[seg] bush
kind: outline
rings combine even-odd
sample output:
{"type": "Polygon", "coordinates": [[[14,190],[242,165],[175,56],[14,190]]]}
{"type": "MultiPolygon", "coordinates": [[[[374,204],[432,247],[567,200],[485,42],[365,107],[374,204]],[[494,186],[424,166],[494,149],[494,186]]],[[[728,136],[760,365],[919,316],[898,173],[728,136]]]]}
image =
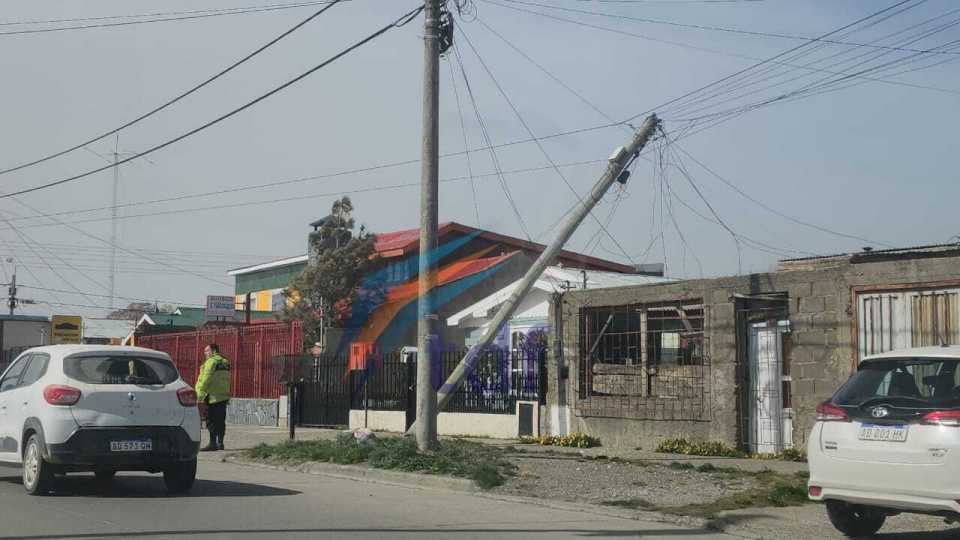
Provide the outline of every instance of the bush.
{"type": "Polygon", "coordinates": [[[520,437],[520,444],[535,444],[545,446],[551,446],[581,448],[589,448],[601,446],[599,439],[586,434],[578,432],[563,436],[520,437]]]}
{"type": "Polygon", "coordinates": [[[657,447],[655,452],[712,457],[734,457],[732,458],[744,457],[743,453],[727,446],[721,442],[715,442],[694,443],[682,438],[663,440],[657,447]]]}

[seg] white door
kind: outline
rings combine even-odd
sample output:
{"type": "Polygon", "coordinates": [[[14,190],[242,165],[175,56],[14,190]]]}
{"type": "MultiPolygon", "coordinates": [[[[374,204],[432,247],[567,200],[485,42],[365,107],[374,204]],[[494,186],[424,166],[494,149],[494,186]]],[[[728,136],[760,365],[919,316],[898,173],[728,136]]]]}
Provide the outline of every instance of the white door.
{"type": "Polygon", "coordinates": [[[783,326],[772,326],[765,323],[751,324],[749,344],[749,421],[747,442],[750,452],[763,454],[781,452],[784,447],[783,424],[783,406],[782,385],[783,381],[781,336],[785,329],[783,326]]]}
{"type": "Polygon", "coordinates": [[[24,370],[27,365],[31,355],[27,354],[20,357],[9,367],[0,380],[0,461],[15,462],[20,462],[18,439],[22,421],[19,426],[15,426],[15,418],[19,416],[14,394],[17,388],[24,370]]]}

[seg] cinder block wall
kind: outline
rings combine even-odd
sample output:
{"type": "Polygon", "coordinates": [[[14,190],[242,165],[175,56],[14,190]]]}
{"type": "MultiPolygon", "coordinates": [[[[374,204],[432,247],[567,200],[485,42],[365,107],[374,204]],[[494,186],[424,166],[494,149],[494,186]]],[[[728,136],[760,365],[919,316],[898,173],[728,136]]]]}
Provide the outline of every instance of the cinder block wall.
{"type": "MultiPolygon", "coordinates": [[[[852,264],[846,259],[820,261],[808,269],[662,284],[568,292],[562,296],[562,328],[558,336],[555,325],[551,325],[550,345],[558,337],[562,339],[563,362],[569,369],[569,378],[561,381],[556,349],[551,345],[547,403],[551,406],[560,405],[559,385],[565,385],[567,405],[571,407],[570,431],[581,431],[600,437],[604,444],[612,446],[653,448],[664,438],[683,437],[695,440],[717,440],[732,445],[737,442],[737,397],[739,390],[736,378],[736,330],[733,294],[787,293],[792,332],[785,341],[784,366],[792,379],[791,390],[794,413],[794,447],[805,447],[817,403],[826,399],[845,381],[856,366],[856,314],[854,287],[865,287],[960,283],[960,256],[945,256],[936,258],[893,260],[852,264]],[[710,357],[708,409],[701,421],[680,421],[652,418],[645,420],[580,415],[576,406],[579,346],[579,311],[584,306],[609,306],[700,299],[705,307],[705,332],[709,340],[707,351],[710,357]]],[[[556,306],[551,306],[551,321],[555,321],[556,306]]]]}

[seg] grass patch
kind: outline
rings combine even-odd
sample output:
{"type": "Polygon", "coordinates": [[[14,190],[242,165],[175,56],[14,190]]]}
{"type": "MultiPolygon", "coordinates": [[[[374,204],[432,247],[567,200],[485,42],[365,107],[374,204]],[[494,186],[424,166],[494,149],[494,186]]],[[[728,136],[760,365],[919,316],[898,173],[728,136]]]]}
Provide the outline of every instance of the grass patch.
{"type": "Polygon", "coordinates": [[[300,463],[311,461],[345,464],[356,464],[365,463],[374,468],[470,478],[482,488],[487,489],[503,484],[505,477],[514,473],[514,466],[502,457],[502,450],[480,444],[458,439],[442,440],[435,449],[426,453],[419,452],[414,439],[406,437],[389,437],[358,444],[350,434],[335,441],[289,441],[274,445],[261,444],[246,452],[247,457],[256,459],[300,463]]]}
{"type": "Polygon", "coordinates": [[[656,508],[655,504],[644,499],[638,498],[631,498],[627,499],[623,499],[602,501],[600,504],[604,506],[608,506],[632,509],[651,509],[656,508]]]}
{"type": "MultiPolygon", "coordinates": [[[[720,474],[735,477],[753,483],[750,487],[742,491],[705,503],[670,506],[661,506],[646,500],[633,498],[603,501],[601,505],[625,508],[651,510],[670,514],[711,518],[720,512],[747,508],[795,506],[808,503],[806,483],[808,476],[806,472],[783,474],[766,469],[758,472],[751,472],[729,467],[720,467],[710,464],[695,466],[689,463],[673,462],[666,466],[670,469],[692,471],[708,474],[720,474]]],[[[633,484],[642,487],[642,482],[633,484]]]]}
{"type": "Polygon", "coordinates": [[[576,448],[589,448],[601,446],[600,439],[586,434],[577,432],[562,436],[520,437],[519,444],[529,444],[545,446],[552,446],[576,448]]]}
{"type": "Polygon", "coordinates": [[[797,475],[783,475],[767,471],[752,474],[756,483],[753,487],[741,492],[717,499],[713,502],[669,507],[659,507],[660,511],[671,514],[704,517],[713,517],[719,512],[746,508],[761,507],[780,507],[801,505],[809,502],[807,495],[806,480],[797,475]]]}
{"type": "Polygon", "coordinates": [[[656,448],[655,452],[710,457],[725,457],[738,458],[745,457],[743,453],[720,442],[715,442],[694,443],[682,438],[663,440],[656,448]]]}
{"type": "Polygon", "coordinates": [[[748,454],[717,441],[696,443],[683,438],[675,438],[662,441],[656,448],[655,452],[710,457],[745,458],[764,460],[777,460],[795,462],[807,462],[806,452],[801,449],[788,449],[777,453],[763,454],[748,454]]]}

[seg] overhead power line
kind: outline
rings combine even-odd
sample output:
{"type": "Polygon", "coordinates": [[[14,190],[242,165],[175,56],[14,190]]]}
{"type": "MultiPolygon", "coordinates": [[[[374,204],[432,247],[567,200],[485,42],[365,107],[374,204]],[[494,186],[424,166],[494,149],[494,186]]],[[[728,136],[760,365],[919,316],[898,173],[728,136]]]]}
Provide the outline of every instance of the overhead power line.
{"type": "MultiPolygon", "coordinates": [[[[558,176],[581,203],[583,199],[559,168],[524,118],[488,65],[461,26],[458,28],[460,33],[476,56],[481,65],[522,126],[534,142],[544,157],[558,176]]],[[[591,211],[589,215],[597,224],[604,233],[618,248],[630,260],[630,255],[604,225],[602,221],[591,211]]]]}
{"type": "MultiPolygon", "coordinates": [[[[171,304],[184,307],[200,307],[201,304],[159,299],[150,299],[137,297],[113,296],[114,298],[136,302],[143,302],[171,304]]],[[[18,284],[18,286],[27,289],[49,292],[53,292],[69,294],[82,294],[86,296],[105,298],[111,298],[111,296],[86,292],[82,292],[35,286],[18,284]]]]}
{"type": "MultiPolygon", "coordinates": [[[[0,170],[0,175],[16,171],[42,163],[82,148],[91,152],[106,160],[105,157],[85,147],[86,146],[115,134],[144,120],[160,112],[215,81],[256,56],[296,31],[343,0],[331,0],[323,3],[327,5],[305,19],[219,72],[162,104],[143,114],[115,128],[65,149],[16,166],[0,170]]],[[[107,160],[111,165],[113,160],[107,160]]]]}
{"type": "MultiPolygon", "coordinates": [[[[301,194],[293,196],[271,199],[259,199],[251,201],[166,210],[136,214],[119,215],[115,218],[119,220],[180,214],[213,210],[272,204],[286,202],[293,202],[317,198],[334,197],[344,195],[393,190],[420,186],[419,182],[406,182],[393,184],[341,190],[312,194],[301,194]]],[[[43,227],[51,227],[108,221],[114,219],[113,216],[66,221],[55,221],[51,223],[28,224],[17,226],[21,229],[43,227]]],[[[473,175],[473,179],[488,177],[548,170],[554,170],[554,165],[533,167],[473,175]]],[[[37,219],[42,218],[53,219],[58,216],[75,213],[82,213],[101,209],[70,211],[21,217],[15,219],[37,219]]],[[[608,160],[588,160],[575,162],[557,164],[556,167],[566,168],[606,162],[608,160]]],[[[439,181],[445,183],[470,180],[470,175],[444,178],[439,181]]],[[[176,197],[178,200],[211,196],[213,192],[189,196],[176,197]]],[[[129,205],[153,204],[158,201],[145,201],[140,203],[130,203],[129,205]]]]}
{"type": "MultiPolygon", "coordinates": [[[[646,35],[619,29],[602,26],[532,10],[508,4],[502,4],[488,0],[480,0],[488,4],[579,26],[624,36],[662,43],[679,47],[754,61],[760,61],[765,59],[754,56],[729,52],[711,48],[698,46],[671,40],[656,38],[646,35]]],[[[960,94],[960,91],[944,88],[895,80],[888,78],[881,78],[858,75],[856,78],[885,84],[933,91],[952,94],[960,94]]],[[[824,69],[767,59],[770,64],[806,70],[812,72],[837,73],[824,69]]],[[[808,38],[812,40],[806,44],[823,41],[816,38],[808,38]]]]}
{"type": "Polygon", "coordinates": [[[861,47],[910,52],[922,52],[928,54],[945,54],[956,55],[960,53],[956,52],[929,52],[918,49],[843,41],[826,38],[820,38],[778,33],[755,31],[710,25],[681,23],[673,21],[632,16],[587,10],[521,0],[500,0],[507,3],[545,8],[567,12],[645,23],[692,29],[712,31],[754,36],[805,41],[809,43],[814,42],[855,47],[861,47]]]}
{"type": "Polygon", "coordinates": [[[373,40],[391,30],[409,23],[423,10],[421,6],[408,12],[399,18],[319,64],[251,101],[172,139],[171,139],[109,165],[48,183],[0,195],[0,199],[12,197],[45,189],[81,179],[89,176],[115,167],[152,153],[183,140],[239,113],[284,90],[373,40]]]}
{"type": "MultiPolygon", "coordinates": [[[[303,2],[292,4],[281,4],[269,6],[215,10],[207,10],[176,12],[170,12],[169,16],[148,19],[78,25],[49,28],[0,31],[0,36],[8,36],[49,33],[67,31],[117,27],[155,23],[201,19],[231,15],[267,12],[305,7],[339,2],[340,0],[328,0],[324,1],[303,2]]],[[[90,18],[65,19],[59,20],[62,22],[92,20],[104,20],[126,18],[149,17],[152,15],[122,15],[90,18]]],[[[34,24],[43,24],[47,21],[24,21],[22,22],[9,22],[1,23],[5,25],[34,24]]]]}

